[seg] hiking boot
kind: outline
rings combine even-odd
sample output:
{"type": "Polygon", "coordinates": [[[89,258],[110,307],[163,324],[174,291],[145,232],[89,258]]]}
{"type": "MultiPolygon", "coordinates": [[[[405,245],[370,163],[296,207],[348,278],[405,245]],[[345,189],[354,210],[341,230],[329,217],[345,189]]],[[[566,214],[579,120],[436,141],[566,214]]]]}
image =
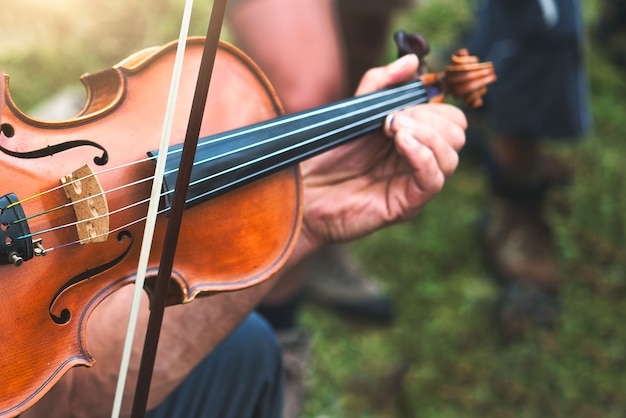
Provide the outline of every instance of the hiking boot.
{"type": "Polygon", "coordinates": [[[553,330],[557,324],[560,308],[557,293],[543,290],[529,283],[520,283],[510,282],[502,290],[496,305],[495,319],[499,335],[504,344],[512,344],[522,340],[531,329],[541,328],[547,330],[553,330]]]}
{"type": "Polygon", "coordinates": [[[285,390],[284,397],[283,418],[297,418],[301,414],[308,389],[306,378],[307,376],[309,361],[311,356],[311,347],[309,335],[305,332],[296,328],[277,331],[276,334],[282,348],[284,368],[285,370],[285,390]]]}
{"type": "Polygon", "coordinates": [[[503,342],[509,344],[520,341],[530,330],[538,327],[551,330],[556,326],[559,311],[558,296],[560,273],[557,261],[557,254],[551,230],[543,218],[539,204],[516,204],[509,200],[493,196],[480,231],[480,239],[487,266],[502,286],[496,306],[495,318],[498,331],[503,342]]]}
{"type": "Polygon", "coordinates": [[[564,159],[555,155],[543,154],[540,161],[542,175],[548,188],[551,189],[569,186],[573,183],[574,174],[571,163],[564,159]]]}
{"type": "Polygon", "coordinates": [[[560,273],[557,261],[557,253],[551,230],[541,214],[541,204],[515,203],[509,200],[493,196],[491,200],[485,219],[481,227],[480,238],[487,264],[499,280],[505,283],[511,282],[530,283],[542,289],[550,291],[557,291],[560,280],[560,273]]]}
{"type": "Polygon", "coordinates": [[[312,256],[308,263],[309,267],[306,273],[304,295],[310,300],[322,306],[331,308],[359,320],[384,324],[390,323],[393,317],[393,304],[391,298],[383,292],[380,286],[369,275],[365,274],[343,245],[332,245],[322,249],[312,256]]]}

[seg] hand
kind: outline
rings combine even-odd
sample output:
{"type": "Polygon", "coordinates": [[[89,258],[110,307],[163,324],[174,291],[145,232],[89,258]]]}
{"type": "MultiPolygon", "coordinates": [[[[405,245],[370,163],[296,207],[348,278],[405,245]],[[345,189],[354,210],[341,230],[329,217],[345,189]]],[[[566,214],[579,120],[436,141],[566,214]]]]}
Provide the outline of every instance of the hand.
{"type": "MultiPolygon", "coordinates": [[[[421,104],[396,113],[389,118],[385,131],[369,135],[301,163],[304,185],[304,220],[300,244],[311,250],[328,243],[346,241],[357,238],[388,225],[413,218],[421,208],[440,191],[446,178],[454,172],[458,164],[458,152],[464,144],[467,124],[464,114],[457,108],[446,104],[421,104]]],[[[389,65],[368,71],[363,78],[357,91],[357,95],[375,91],[388,86],[409,80],[415,76],[418,63],[417,56],[408,55],[389,65]]]]}

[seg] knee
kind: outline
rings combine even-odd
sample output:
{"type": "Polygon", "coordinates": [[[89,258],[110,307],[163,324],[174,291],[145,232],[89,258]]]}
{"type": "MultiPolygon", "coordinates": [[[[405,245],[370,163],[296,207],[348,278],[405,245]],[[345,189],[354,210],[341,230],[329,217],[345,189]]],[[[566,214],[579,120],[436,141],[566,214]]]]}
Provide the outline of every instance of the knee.
{"type": "Polygon", "coordinates": [[[237,331],[239,338],[244,339],[243,343],[247,346],[245,361],[250,362],[250,366],[254,368],[260,368],[267,373],[276,374],[282,373],[282,353],[280,344],[270,325],[257,313],[252,313],[242,324],[237,331]]]}

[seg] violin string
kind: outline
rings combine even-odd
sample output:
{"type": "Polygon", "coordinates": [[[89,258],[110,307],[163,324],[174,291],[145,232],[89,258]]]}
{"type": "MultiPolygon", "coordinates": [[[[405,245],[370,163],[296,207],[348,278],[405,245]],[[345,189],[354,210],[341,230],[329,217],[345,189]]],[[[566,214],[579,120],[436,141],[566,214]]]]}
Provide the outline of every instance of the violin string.
{"type": "MultiPolygon", "coordinates": [[[[45,210],[41,212],[16,220],[10,223],[12,225],[16,224],[36,218],[40,216],[48,214],[54,211],[71,207],[83,202],[85,202],[96,197],[105,196],[114,192],[123,190],[136,185],[153,180],[155,176],[150,176],[110,189],[105,192],[101,192],[60,205],[54,208],[45,210]]],[[[81,178],[74,181],[84,180],[97,174],[93,173],[81,178]]],[[[101,216],[95,216],[86,220],[88,221],[103,217],[101,216]]],[[[172,172],[175,170],[169,170],[172,172]]],[[[168,171],[166,174],[170,174],[168,171]]],[[[67,184],[74,183],[72,182],[67,184]]]]}
{"type": "MultiPolygon", "coordinates": [[[[407,93],[400,96],[394,96],[392,100],[378,102],[373,105],[347,113],[343,113],[336,117],[328,119],[297,129],[260,141],[235,149],[219,155],[212,156],[194,163],[195,164],[205,164],[213,160],[217,160],[221,158],[263,145],[280,140],[286,137],[301,133],[333,123],[341,121],[365,112],[388,106],[392,104],[411,97],[416,97],[415,93],[407,93]]],[[[279,151],[289,150],[295,147],[312,143],[315,140],[304,141],[279,151]]],[[[367,119],[357,121],[357,123],[372,121],[384,115],[384,113],[375,115],[367,119]]],[[[340,133],[354,125],[354,123],[330,132],[333,133],[340,133]]],[[[253,162],[261,161],[267,156],[264,156],[245,164],[233,168],[236,169],[244,167],[253,162]]],[[[328,135],[324,136],[312,137],[318,139],[325,139],[328,135]]],[[[218,175],[224,174],[225,172],[215,173],[218,175]]],[[[277,155],[275,153],[269,156],[277,155]]],[[[232,171],[232,167],[229,171],[232,171]]]]}
{"type": "MultiPolygon", "coordinates": [[[[76,226],[81,223],[89,221],[92,221],[122,212],[132,208],[149,202],[149,197],[109,212],[105,214],[97,215],[87,219],[68,223],[49,228],[38,232],[20,236],[14,239],[23,239],[30,238],[63,229],[70,227],[76,226]]],[[[84,240],[80,240],[76,242],[91,240],[105,236],[112,232],[115,232],[116,230],[109,231],[94,236],[84,240]]],[[[145,216],[138,221],[134,221],[126,225],[129,226],[137,222],[145,220],[145,216]]]]}
{"type": "MultiPolygon", "coordinates": [[[[380,118],[397,109],[392,109],[371,116],[340,128],[299,143],[292,146],[250,161],[192,182],[191,185],[195,185],[235,170],[289,150],[324,139],[330,135],[343,132],[361,124],[380,118]]],[[[22,239],[37,236],[67,227],[75,226],[81,222],[95,220],[99,218],[127,210],[138,205],[146,203],[149,199],[144,199],[103,215],[99,215],[85,220],[74,222],[19,237],[16,239],[22,239]]],[[[231,182],[187,200],[188,203],[224,189],[246,181],[255,174],[246,177],[240,178],[231,182]]],[[[110,193],[151,179],[153,178],[146,178],[135,182],[112,189],[105,193],[110,193]]],[[[122,229],[146,219],[142,218],[120,227],[122,229]]],[[[161,194],[161,197],[174,192],[172,189],[161,194]]],[[[120,228],[95,236],[98,237],[103,236],[120,228]]],[[[269,167],[264,171],[271,171],[274,167],[269,167]]],[[[158,212],[161,214],[169,209],[164,209],[158,212]]],[[[354,116],[345,113],[345,117],[354,116]]],[[[80,243],[80,240],[74,243],[80,243]]],[[[342,118],[334,118],[339,120],[342,118]]],[[[73,203],[78,203],[79,200],[73,203]]]]}
{"type": "MultiPolygon", "coordinates": [[[[340,102],[308,111],[265,122],[222,135],[214,137],[212,139],[203,141],[197,145],[199,148],[241,136],[252,134],[258,131],[290,123],[313,116],[334,111],[344,106],[344,103],[340,102]]],[[[53,192],[93,176],[101,176],[109,172],[118,170],[139,164],[156,160],[157,157],[145,157],[145,158],[118,165],[118,166],[105,169],[68,182],[19,200],[8,205],[2,209],[7,209],[53,192]]],[[[358,104],[368,100],[374,100],[391,95],[393,96],[406,90],[410,91],[421,83],[417,81],[412,83],[408,83],[389,89],[379,91],[368,95],[358,96],[351,98],[349,104],[358,104]]],[[[58,208],[50,209],[21,220],[13,221],[16,223],[36,217],[40,215],[44,215],[52,211],[68,207],[69,204],[59,206],[58,208]]],[[[182,148],[168,150],[167,157],[182,152],[182,148]]],[[[326,121],[313,125],[302,128],[297,132],[302,132],[309,128],[321,126],[326,121]]],[[[296,132],[289,132],[276,139],[295,133],[296,132]]],[[[214,156],[214,159],[223,157],[229,154],[214,156]]],[[[142,181],[150,181],[154,176],[143,179],[142,181]]],[[[264,143],[255,143],[247,148],[263,144],[264,143]]],[[[246,148],[229,152],[233,153],[242,151],[246,148]]],[[[170,174],[176,170],[171,170],[165,173],[170,174]]],[[[204,163],[207,161],[200,161],[199,163],[204,163]]],[[[403,96],[398,99],[407,98],[403,96]]]]}
{"type": "MultiPolygon", "coordinates": [[[[214,159],[218,159],[231,153],[235,153],[267,143],[326,124],[346,119],[364,112],[387,106],[411,97],[415,97],[416,103],[423,98],[425,92],[421,91],[417,96],[414,92],[406,93],[400,96],[395,96],[390,100],[379,102],[371,106],[344,114],[327,120],[292,131],[218,155],[194,162],[194,165],[207,163],[214,159]]],[[[399,109],[387,109],[379,113],[317,136],[271,153],[221,171],[194,181],[189,185],[196,185],[244,167],[302,146],[315,143],[335,134],[350,130],[359,125],[376,120],[399,109]]],[[[124,211],[136,206],[147,203],[150,199],[144,199],[107,213],[79,221],[73,222],[17,237],[16,239],[25,239],[41,235],[68,227],[72,227],[82,222],[90,221],[124,211]]],[[[62,209],[97,196],[104,195],[140,184],[140,183],[153,180],[155,176],[151,176],[84,198],[75,201],[40,213],[45,214],[57,209],[62,209]]],[[[187,200],[187,203],[200,199],[248,180],[257,173],[237,179],[187,200]]],[[[144,221],[145,216],[113,230],[97,235],[91,239],[107,235],[118,230],[126,228],[136,223],[144,221]]],[[[85,177],[98,175],[135,164],[136,160],[117,167],[103,170],[98,173],[92,173],[85,177]]],[[[224,140],[221,136],[202,143],[203,144],[224,140]]],[[[58,248],[82,242],[78,240],[70,243],[63,244],[53,248],[58,248]]],[[[173,189],[161,193],[160,198],[173,193],[173,189]]],[[[244,131],[253,132],[268,125],[260,127],[253,127],[244,131]]],[[[32,219],[38,215],[32,215],[16,222],[32,219]]],[[[237,132],[237,135],[230,134],[231,138],[242,135],[242,132],[237,132]]],[[[149,161],[156,157],[148,157],[140,161],[149,161]]],[[[159,210],[158,214],[166,212],[168,208],[159,210]]],[[[263,171],[271,171],[274,167],[268,167],[263,171]]],[[[166,173],[170,174],[178,170],[174,169],[166,173]]],[[[64,186],[56,186],[52,191],[64,186]]]]}
{"type": "MultiPolygon", "coordinates": [[[[137,219],[126,224],[113,229],[104,233],[99,234],[93,237],[93,239],[99,238],[128,228],[136,224],[145,221],[146,217],[141,218],[137,219]]],[[[83,240],[77,240],[73,241],[55,246],[56,247],[47,248],[45,252],[50,252],[56,250],[69,246],[79,244],[86,242],[83,240]]],[[[145,198],[142,202],[138,202],[137,204],[142,204],[146,203],[150,200],[145,198]]],[[[161,210],[157,213],[160,214],[166,210],[161,210]]],[[[119,209],[124,211],[124,208],[119,209]]]]}
{"type": "MultiPolygon", "coordinates": [[[[233,133],[222,135],[202,142],[199,147],[204,146],[221,141],[252,133],[269,127],[278,126],[315,115],[332,112],[343,105],[340,103],[336,103],[312,111],[304,112],[274,121],[269,121],[258,126],[252,126],[233,133]]],[[[5,207],[6,209],[52,192],[93,176],[101,176],[106,173],[128,167],[137,164],[150,161],[157,157],[146,157],[146,158],[99,171],[79,179],[75,179],[62,185],[57,186],[46,191],[38,193],[30,197],[24,198],[5,207]]],[[[202,161],[195,162],[194,165],[203,164],[213,159],[218,159],[230,154],[240,152],[281,138],[295,133],[299,133],[317,127],[322,126],[322,124],[340,120],[340,117],[312,125],[304,127],[299,130],[289,132],[281,136],[276,137],[219,155],[213,157],[202,161]]],[[[392,89],[385,90],[368,95],[362,96],[358,96],[350,100],[350,104],[357,103],[367,100],[379,99],[389,95],[394,95],[405,90],[411,91],[415,86],[416,82],[404,84],[392,89]]],[[[99,195],[94,195],[53,208],[41,212],[12,222],[13,225],[22,222],[47,214],[56,210],[63,209],[97,196],[99,195]]],[[[140,183],[153,180],[153,176],[125,185],[129,187],[140,183]]],[[[168,156],[181,151],[179,148],[174,150],[168,150],[168,156]]],[[[177,170],[173,169],[164,174],[171,174],[177,170]]],[[[407,96],[393,97],[399,100],[407,96]]],[[[382,102],[383,106],[389,102],[382,102]]],[[[352,115],[357,112],[353,112],[347,116],[352,115]]]]}
{"type": "MultiPolygon", "coordinates": [[[[56,191],[63,188],[94,176],[98,176],[99,177],[106,173],[129,167],[138,164],[151,161],[155,159],[154,157],[146,157],[142,159],[133,161],[109,168],[104,169],[96,173],[92,173],[86,176],[72,180],[63,184],[59,185],[25,198],[23,198],[6,206],[1,209],[8,209],[14,206],[23,204],[34,199],[56,191]]],[[[151,181],[152,177],[145,179],[151,181]]],[[[59,208],[65,208],[64,204],[59,208]]],[[[44,210],[44,214],[48,212],[44,210]]]]}
{"type": "MultiPolygon", "coordinates": [[[[388,111],[380,113],[347,125],[342,126],[342,127],[308,139],[276,151],[272,153],[266,154],[255,159],[249,160],[243,163],[194,181],[189,185],[196,185],[228,173],[267,159],[287,152],[291,150],[323,140],[335,134],[341,133],[351,130],[356,127],[378,119],[389,113],[388,111]]],[[[257,172],[248,176],[237,179],[218,188],[212,189],[204,193],[198,195],[187,201],[188,203],[205,197],[221,190],[226,189],[235,185],[246,181],[256,176],[257,172]]],[[[211,161],[215,157],[211,157],[202,161],[204,163],[211,161]]],[[[276,167],[268,167],[263,171],[271,171],[276,167]]],[[[274,140],[278,137],[273,137],[263,142],[269,142],[274,140]]],[[[292,132],[280,136],[287,136],[292,134],[292,132]]],[[[300,155],[293,158],[296,159],[302,158],[300,155]]],[[[355,115],[347,114],[347,117],[355,115]]],[[[339,120],[342,118],[335,118],[339,120]]]]}
{"type": "MultiPolygon", "coordinates": [[[[352,105],[374,100],[376,104],[388,104],[389,100],[382,102],[381,100],[387,96],[391,96],[391,100],[399,101],[408,97],[418,95],[413,91],[417,87],[422,87],[420,94],[425,92],[421,81],[414,81],[388,89],[360,96],[356,96],[346,101],[336,103],[291,115],[289,115],[246,127],[241,128],[235,131],[225,133],[216,137],[211,140],[207,140],[197,145],[200,147],[227,140],[233,139],[239,136],[247,135],[270,128],[277,127],[315,116],[336,111],[346,106],[346,104],[352,105]],[[397,96],[402,93],[406,94],[403,96],[397,96]]],[[[305,130],[316,125],[308,125],[301,129],[305,130]]],[[[290,131],[289,135],[294,132],[290,131]]],[[[182,150],[175,150],[179,152],[182,150]]]]}

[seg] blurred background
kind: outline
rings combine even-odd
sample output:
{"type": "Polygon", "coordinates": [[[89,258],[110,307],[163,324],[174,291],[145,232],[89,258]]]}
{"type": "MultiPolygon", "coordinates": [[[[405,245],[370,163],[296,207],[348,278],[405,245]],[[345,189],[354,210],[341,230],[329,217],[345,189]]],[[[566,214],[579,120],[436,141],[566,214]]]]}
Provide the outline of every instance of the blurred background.
{"type": "MultiPolygon", "coordinates": [[[[626,316],[626,229],[625,155],[626,151],[626,73],[612,57],[605,41],[597,37],[601,1],[584,2],[585,54],[594,123],[593,130],[578,146],[553,150],[574,167],[576,181],[569,188],[552,196],[559,211],[549,215],[555,232],[563,276],[560,324],[554,332],[534,328],[522,342],[503,346],[493,324],[497,287],[483,265],[475,234],[486,192],[480,166],[470,148],[463,154],[459,170],[436,199],[412,222],[383,230],[350,245],[365,269],[382,279],[383,286],[393,299],[397,310],[392,326],[379,327],[353,323],[314,305],[306,305],[300,323],[311,334],[313,354],[307,380],[309,390],[303,417],[626,417],[626,329],[620,325],[626,316]]],[[[105,70],[138,50],[176,39],[184,5],[182,0],[110,0],[102,3],[85,0],[22,0],[18,2],[3,0],[0,34],[0,68],[10,76],[10,91],[19,107],[27,113],[48,98],[67,89],[81,91],[80,74],[105,70]]],[[[430,68],[440,70],[453,50],[466,45],[466,34],[474,18],[474,0],[420,0],[415,7],[396,15],[390,33],[387,61],[395,56],[391,32],[397,29],[422,32],[431,44],[430,68]]],[[[196,2],[191,35],[205,35],[211,6],[208,2],[196,2]]],[[[223,37],[229,39],[227,27],[223,37]]]]}

